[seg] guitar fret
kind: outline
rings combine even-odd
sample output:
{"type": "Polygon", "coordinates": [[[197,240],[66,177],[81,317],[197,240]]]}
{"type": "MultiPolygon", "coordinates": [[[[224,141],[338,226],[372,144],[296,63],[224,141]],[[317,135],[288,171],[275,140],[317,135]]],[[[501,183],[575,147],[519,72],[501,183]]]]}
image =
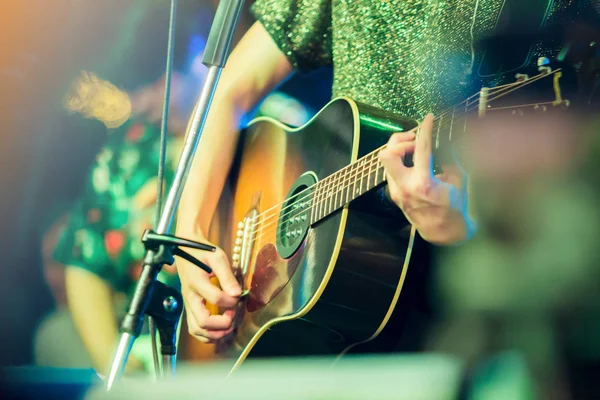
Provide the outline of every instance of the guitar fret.
{"type": "Polygon", "coordinates": [[[348,172],[348,189],[350,193],[350,197],[349,201],[351,201],[355,199],[354,195],[356,194],[356,181],[354,178],[354,176],[356,172],[357,164],[352,164],[348,172]]]}
{"type": "Polygon", "coordinates": [[[325,183],[323,193],[321,204],[321,217],[323,218],[326,214],[326,208],[328,197],[329,192],[329,188],[331,184],[331,177],[328,177],[325,183]]]}
{"type": "Polygon", "coordinates": [[[337,182],[339,178],[339,174],[337,172],[333,175],[332,186],[330,191],[331,195],[331,196],[329,200],[329,206],[328,213],[330,213],[334,210],[335,199],[337,195],[337,182]]]}
{"type": "Polygon", "coordinates": [[[362,179],[364,171],[364,160],[361,160],[359,163],[360,167],[360,171],[358,174],[358,179],[360,183],[358,195],[359,195],[363,193],[363,181],[362,179]]]}
{"type": "Polygon", "coordinates": [[[318,182],[314,190],[313,199],[311,209],[311,221],[313,223],[321,219],[385,181],[385,171],[379,159],[377,152],[374,152],[353,163],[347,167],[334,173],[318,182]]]}
{"type": "Polygon", "coordinates": [[[333,174],[331,184],[329,190],[329,195],[327,203],[327,214],[331,213],[332,212],[332,208],[336,193],[336,189],[337,185],[336,186],[337,178],[337,174],[333,174]]]}
{"type": "Polygon", "coordinates": [[[327,213],[327,202],[329,198],[330,189],[331,185],[331,176],[327,178],[324,190],[323,198],[321,206],[322,213],[321,217],[323,218],[327,213]]]}
{"type": "Polygon", "coordinates": [[[377,165],[377,159],[376,159],[373,154],[371,157],[372,159],[370,163],[370,176],[372,176],[373,182],[369,189],[371,189],[377,185],[377,168],[376,163],[377,165]]]}
{"type": "Polygon", "coordinates": [[[367,191],[369,189],[370,175],[370,171],[371,161],[369,160],[369,156],[367,156],[365,160],[364,174],[363,181],[366,177],[366,180],[363,193],[367,191]]]}
{"type": "Polygon", "coordinates": [[[344,180],[344,185],[346,193],[346,195],[345,202],[348,203],[350,202],[350,182],[348,178],[348,172],[351,171],[352,167],[351,167],[349,168],[348,168],[345,175],[346,175],[345,179],[344,180]]]}
{"type": "Polygon", "coordinates": [[[322,214],[321,210],[322,208],[323,192],[325,188],[324,187],[326,183],[326,178],[319,183],[319,190],[318,201],[316,205],[317,209],[317,218],[320,219],[322,218],[322,214]]]}
{"type": "Polygon", "coordinates": [[[333,200],[335,196],[336,180],[337,176],[334,174],[332,177],[331,183],[328,189],[328,196],[326,204],[326,212],[327,214],[331,213],[333,200]]]}
{"type": "Polygon", "coordinates": [[[373,153],[371,157],[370,168],[370,174],[373,178],[373,182],[369,189],[371,189],[377,185],[377,160],[376,153],[373,153]]]}
{"type": "Polygon", "coordinates": [[[319,191],[318,200],[316,204],[317,212],[317,217],[318,219],[322,218],[321,208],[322,204],[324,189],[325,183],[326,185],[326,180],[324,180],[320,182],[319,187],[319,191]]]}
{"type": "Polygon", "coordinates": [[[378,183],[378,184],[382,183],[386,181],[386,177],[385,170],[380,160],[378,160],[378,171],[382,172],[381,173],[381,177],[378,183]]]}
{"type": "Polygon", "coordinates": [[[379,160],[376,160],[375,164],[375,168],[374,185],[376,186],[380,183],[379,180],[379,160]]]}
{"type": "Polygon", "coordinates": [[[343,205],[343,190],[345,174],[341,171],[338,173],[339,177],[337,184],[336,196],[335,205],[335,210],[343,205]]]}
{"type": "Polygon", "coordinates": [[[319,195],[321,188],[321,182],[319,182],[315,185],[315,189],[313,195],[313,200],[311,206],[311,215],[312,213],[311,223],[313,223],[317,221],[319,217],[318,214],[318,203],[319,195]]]}
{"type": "Polygon", "coordinates": [[[369,155],[370,160],[369,161],[369,166],[367,176],[367,190],[368,190],[372,187],[368,186],[371,184],[371,167],[373,164],[373,154],[369,155]]]}
{"type": "Polygon", "coordinates": [[[338,179],[336,187],[336,194],[334,204],[334,209],[338,208],[343,204],[343,200],[342,193],[345,175],[342,170],[336,174],[338,174],[338,179]]]}
{"type": "Polygon", "coordinates": [[[315,208],[313,207],[315,204],[315,200],[317,197],[317,192],[319,189],[319,184],[317,181],[317,183],[312,191],[312,194],[310,202],[310,222],[311,224],[315,222],[316,215],[315,214],[315,208]]]}

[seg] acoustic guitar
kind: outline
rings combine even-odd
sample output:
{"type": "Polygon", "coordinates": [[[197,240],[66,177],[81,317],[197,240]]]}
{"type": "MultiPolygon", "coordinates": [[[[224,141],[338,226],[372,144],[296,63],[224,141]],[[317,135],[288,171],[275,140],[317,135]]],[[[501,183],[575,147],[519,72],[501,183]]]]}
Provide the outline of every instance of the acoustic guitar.
{"type": "MultiPolygon", "coordinates": [[[[232,371],[239,367],[248,356],[340,355],[378,337],[398,305],[398,300],[407,276],[409,265],[418,263],[419,255],[412,253],[418,234],[386,194],[386,172],[378,158],[379,151],[384,148],[391,134],[409,130],[417,126],[417,122],[346,98],[338,98],[331,101],[304,126],[293,128],[269,118],[259,118],[251,122],[243,134],[220,206],[228,226],[220,228],[218,245],[226,251],[246,294],[238,304],[234,332],[216,345],[216,357],[232,359],[232,371]]],[[[542,65],[534,76],[518,75],[514,82],[481,91],[436,117],[433,130],[434,154],[449,154],[456,160],[459,156],[469,118],[482,118],[489,114],[502,112],[517,116],[527,112],[541,112],[568,107],[569,103],[561,94],[561,70],[542,65]],[[525,97],[515,95],[527,87],[537,87],[525,97]]]]}

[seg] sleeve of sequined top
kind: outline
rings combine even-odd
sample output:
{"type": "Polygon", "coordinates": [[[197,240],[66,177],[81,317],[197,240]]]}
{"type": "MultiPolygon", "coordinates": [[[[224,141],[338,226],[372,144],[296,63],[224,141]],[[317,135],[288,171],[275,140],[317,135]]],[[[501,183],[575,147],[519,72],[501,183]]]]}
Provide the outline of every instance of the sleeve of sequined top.
{"type": "Polygon", "coordinates": [[[286,56],[294,68],[301,71],[307,71],[332,64],[331,29],[331,0],[257,0],[252,6],[251,11],[256,18],[265,28],[277,45],[286,56]]]}

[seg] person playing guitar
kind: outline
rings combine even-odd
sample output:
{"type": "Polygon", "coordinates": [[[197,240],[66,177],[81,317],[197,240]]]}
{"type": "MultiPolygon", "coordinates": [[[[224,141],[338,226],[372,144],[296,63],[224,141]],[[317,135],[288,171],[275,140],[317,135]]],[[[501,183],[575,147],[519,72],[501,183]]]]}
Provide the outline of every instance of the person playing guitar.
{"type": "MultiPolygon", "coordinates": [[[[323,67],[333,67],[333,97],[342,96],[422,122],[419,129],[393,134],[386,147],[378,156],[386,171],[390,197],[423,239],[432,244],[448,246],[468,241],[476,231],[475,223],[467,211],[468,198],[465,174],[456,168],[444,167],[444,174],[435,174],[432,164],[432,112],[439,112],[453,99],[466,90],[468,77],[476,72],[480,56],[475,50],[476,40],[493,31],[503,8],[520,6],[518,1],[476,0],[418,1],[326,0],[257,0],[251,8],[257,20],[233,51],[221,78],[180,204],[176,227],[178,236],[207,243],[209,228],[234,158],[240,135],[238,129],[242,116],[250,112],[268,93],[294,73],[304,73],[323,67]],[[414,166],[404,166],[403,157],[413,154],[414,166]]],[[[185,260],[177,260],[190,335],[205,343],[216,343],[234,330],[235,307],[242,295],[242,287],[233,273],[229,258],[221,248],[213,253],[196,251],[192,255],[212,268],[220,284],[216,287],[210,280],[211,276],[185,260]],[[224,313],[211,313],[206,303],[219,306],[224,313]]],[[[544,16],[550,2],[538,7],[544,16]]],[[[558,1],[551,7],[562,7],[565,1],[558,1]]]]}

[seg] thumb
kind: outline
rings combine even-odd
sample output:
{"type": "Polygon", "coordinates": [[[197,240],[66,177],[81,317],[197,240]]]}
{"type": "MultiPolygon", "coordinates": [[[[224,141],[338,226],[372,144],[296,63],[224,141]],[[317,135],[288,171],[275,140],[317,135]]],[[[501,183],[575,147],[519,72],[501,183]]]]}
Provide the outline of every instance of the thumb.
{"type": "Polygon", "coordinates": [[[383,150],[379,154],[379,158],[387,173],[395,177],[396,177],[405,172],[408,168],[404,165],[403,161],[406,154],[413,152],[415,147],[414,141],[407,142],[391,143],[383,150]]]}

